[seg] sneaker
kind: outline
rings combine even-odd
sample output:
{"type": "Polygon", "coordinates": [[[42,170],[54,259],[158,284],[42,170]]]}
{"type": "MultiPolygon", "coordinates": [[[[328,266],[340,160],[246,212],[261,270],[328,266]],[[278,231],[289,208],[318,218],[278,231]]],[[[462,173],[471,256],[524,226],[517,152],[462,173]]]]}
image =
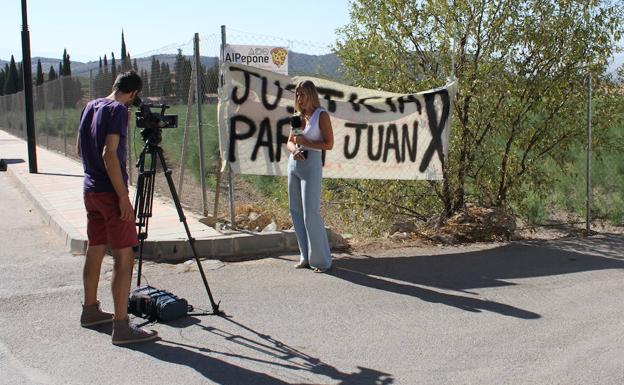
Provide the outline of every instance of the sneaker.
{"type": "Polygon", "coordinates": [[[80,323],[82,327],[88,327],[100,324],[112,322],[113,318],[113,314],[111,313],[103,312],[100,308],[100,303],[98,300],[95,304],[87,306],[83,305],[82,314],[81,313],[80,323]]]}
{"type": "Polygon", "coordinates": [[[114,345],[118,345],[150,341],[156,339],[158,335],[157,332],[152,330],[146,331],[130,323],[127,317],[122,320],[113,320],[112,342],[114,345]]]}

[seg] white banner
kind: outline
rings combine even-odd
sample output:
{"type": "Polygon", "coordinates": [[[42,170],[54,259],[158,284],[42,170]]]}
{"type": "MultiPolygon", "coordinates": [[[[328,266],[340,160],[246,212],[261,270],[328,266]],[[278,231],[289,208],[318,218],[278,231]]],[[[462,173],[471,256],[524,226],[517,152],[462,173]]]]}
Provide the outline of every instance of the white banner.
{"type": "Polygon", "coordinates": [[[289,54],[287,49],[283,47],[267,46],[235,45],[226,45],[223,59],[225,63],[237,63],[279,73],[284,75],[288,75],[288,60],[289,54]]]}
{"type": "Polygon", "coordinates": [[[448,152],[452,103],[457,88],[456,81],[440,88],[413,94],[399,94],[347,86],[342,84],[312,77],[289,77],[242,65],[226,64],[222,68],[225,83],[219,99],[219,124],[222,156],[230,165],[234,173],[262,175],[287,175],[288,152],[286,144],[290,130],[290,118],[294,112],[294,87],[300,80],[311,79],[317,87],[322,106],[329,111],[334,134],[334,149],[326,152],[323,175],[328,178],[371,179],[417,179],[440,180],[443,176],[442,168],[448,152]]]}

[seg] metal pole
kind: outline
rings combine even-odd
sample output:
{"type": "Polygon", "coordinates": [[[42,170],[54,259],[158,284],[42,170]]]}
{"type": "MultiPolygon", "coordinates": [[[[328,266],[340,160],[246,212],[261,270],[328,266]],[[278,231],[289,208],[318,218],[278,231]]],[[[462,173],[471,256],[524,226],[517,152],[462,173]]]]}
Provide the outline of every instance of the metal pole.
{"type": "Polygon", "coordinates": [[[205,178],[204,155],[203,139],[202,120],[202,111],[201,107],[203,95],[203,91],[201,88],[199,72],[200,66],[199,36],[199,34],[195,32],[194,39],[194,50],[196,73],[195,81],[196,93],[197,118],[199,145],[200,175],[202,198],[202,212],[204,216],[207,216],[205,178]]]}
{"type": "Polygon", "coordinates": [[[28,29],[27,14],[27,4],[26,0],[21,0],[22,12],[22,46],[23,68],[23,74],[26,121],[27,142],[29,161],[29,173],[37,173],[36,141],[35,132],[34,114],[33,109],[32,78],[32,74],[30,50],[30,38],[28,29]]]}
{"type": "MultiPolygon", "coordinates": [[[[228,161],[227,165],[228,179],[228,186],[230,213],[231,226],[235,229],[235,216],[234,193],[233,180],[232,171],[228,161]]],[[[223,63],[225,55],[226,37],[226,26],[222,24],[221,29],[222,44],[221,47],[221,63],[223,63]]],[[[220,74],[220,80],[219,84],[222,89],[223,86],[223,74],[220,74]]],[[[222,163],[225,160],[221,160],[222,163]]]]}
{"type": "Polygon", "coordinates": [[[587,172],[586,176],[587,186],[586,215],[586,231],[587,235],[590,235],[591,227],[591,213],[592,191],[592,178],[591,169],[592,147],[592,76],[589,72],[588,79],[588,98],[587,121],[587,172]]]}

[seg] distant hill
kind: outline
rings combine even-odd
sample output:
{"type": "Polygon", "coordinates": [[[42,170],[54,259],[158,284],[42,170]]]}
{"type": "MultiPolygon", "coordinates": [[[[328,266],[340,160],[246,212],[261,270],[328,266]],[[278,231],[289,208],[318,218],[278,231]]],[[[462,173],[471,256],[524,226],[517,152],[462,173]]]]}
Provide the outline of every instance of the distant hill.
{"type": "MultiPolygon", "coordinates": [[[[296,52],[292,52],[289,61],[289,72],[293,75],[308,75],[321,77],[338,80],[342,78],[339,69],[341,65],[340,61],[335,54],[315,55],[310,55],[296,52]]],[[[72,71],[72,75],[88,77],[91,70],[97,71],[99,67],[99,60],[84,63],[77,61],[71,61],[72,71]]],[[[53,66],[57,72],[61,59],[38,57],[31,58],[33,74],[36,73],[37,61],[41,61],[44,74],[48,74],[51,66],[53,66]]],[[[153,56],[161,62],[169,64],[170,68],[173,70],[176,54],[162,54],[153,56]]],[[[151,70],[151,64],[152,56],[146,57],[136,58],[139,69],[151,70]]],[[[218,61],[218,57],[201,56],[200,60],[203,65],[209,68],[215,65],[218,61]]],[[[0,66],[4,67],[6,60],[0,59],[0,66]]],[[[192,56],[186,55],[186,57],[192,59],[192,56]]]]}

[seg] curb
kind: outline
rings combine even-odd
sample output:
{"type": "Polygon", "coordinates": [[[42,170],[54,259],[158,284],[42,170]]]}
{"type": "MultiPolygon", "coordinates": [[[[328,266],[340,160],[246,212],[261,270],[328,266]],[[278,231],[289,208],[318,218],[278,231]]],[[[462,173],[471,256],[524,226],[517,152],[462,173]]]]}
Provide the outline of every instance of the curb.
{"type": "MultiPolygon", "coordinates": [[[[210,238],[195,239],[195,248],[200,258],[224,260],[237,260],[243,257],[268,257],[286,253],[299,253],[299,248],[294,230],[286,230],[262,233],[239,231],[234,231],[210,238]]],[[[60,214],[29,182],[20,171],[15,171],[9,164],[5,171],[16,183],[17,187],[31,201],[55,234],[64,239],[64,243],[71,253],[78,255],[86,253],[87,243],[86,237],[63,218],[60,214]]],[[[144,242],[143,259],[148,260],[175,263],[183,262],[194,257],[187,239],[153,240],[148,239],[144,242]]],[[[340,250],[340,242],[328,231],[328,238],[332,250],[340,250]]],[[[0,159],[0,162],[3,166],[7,164],[0,159]]]]}

